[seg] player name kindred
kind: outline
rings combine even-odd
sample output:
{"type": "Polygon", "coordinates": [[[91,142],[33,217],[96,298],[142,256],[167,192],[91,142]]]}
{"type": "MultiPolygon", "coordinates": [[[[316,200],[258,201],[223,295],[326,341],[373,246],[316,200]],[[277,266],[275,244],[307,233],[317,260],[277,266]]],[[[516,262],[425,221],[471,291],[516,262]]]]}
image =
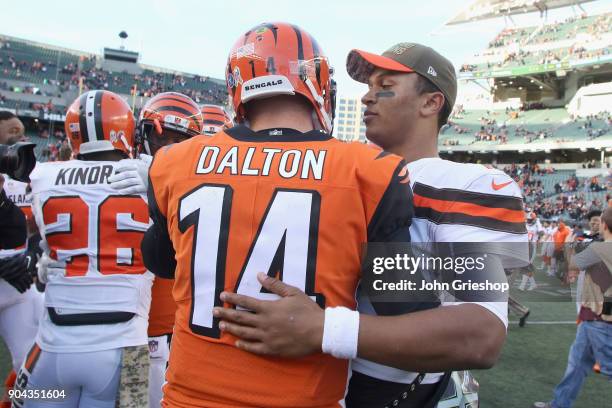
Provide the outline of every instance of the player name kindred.
{"type": "Polygon", "coordinates": [[[310,149],[300,150],[285,150],[277,148],[243,147],[234,146],[222,154],[219,146],[204,146],[196,168],[196,174],[207,174],[211,173],[250,176],[268,176],[271,170],[284,178],[298,177],[302,179],[313,179],[318,180],[322,179],[326,154],[326,150],[315,151],[310,149]],[[262,162],[261,154],[265,155],[262,162]],[[257,160],[253,159],[257,153],[257,160]]]}
{"type": "Polygon", "coordinates": [[[101,166],[83,167],[76,167],[60,169],[59,170],[56,178],[55,185],[87,185],[108,183],[108,179],[113,173],[113,165],[99,165],[101,166]]]}

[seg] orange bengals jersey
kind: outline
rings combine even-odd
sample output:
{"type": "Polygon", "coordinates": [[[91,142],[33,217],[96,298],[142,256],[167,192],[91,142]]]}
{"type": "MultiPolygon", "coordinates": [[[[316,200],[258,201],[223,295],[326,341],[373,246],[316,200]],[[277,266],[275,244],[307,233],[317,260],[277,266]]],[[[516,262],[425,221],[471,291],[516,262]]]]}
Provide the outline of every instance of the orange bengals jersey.
{"type": "Polygon", "coordinates": [[[174,324],[175,317],[176,305],[172,296],[172,289],[174,280],[155,277],[151,290],[151,306],[149,316],[148,337],[156,337],[172,333],[174,324]]]}
{"type": "MultiPolygon", "coordinates": [[[[277,299],[276,295],[264,292],[256,277],[258,272],[263,271],[301,289],[322,306],[341,306],[356,308],[355,293],[360,277],[362,243],[410,237],[408,231],[412,217],[412,204],[407,171],[399,157],[357,144],[340,142],[320,130],[302,133],[289,129],[274,129],[255,132],[244,126],[238,126],[209,137],[197,137],[162,149],[157,153],[150,171],[150,209],[155,225],[165,237],[153,242],[172,241],[172,248],[156,248],[157,253],[177,252],[173,296],[178,306],[163,402],[166,407],[338,407],[345,391],[349,362],[321,354],[295,359],[264,358],[238,350],[234,345],[236,338],[221,332],[212,313],[213,307],[223,305],[219,298],[221,291],[227,290],[263,299],[277,299]]],[[[148,266],[155,273],[155,265],[148,266]]]]}

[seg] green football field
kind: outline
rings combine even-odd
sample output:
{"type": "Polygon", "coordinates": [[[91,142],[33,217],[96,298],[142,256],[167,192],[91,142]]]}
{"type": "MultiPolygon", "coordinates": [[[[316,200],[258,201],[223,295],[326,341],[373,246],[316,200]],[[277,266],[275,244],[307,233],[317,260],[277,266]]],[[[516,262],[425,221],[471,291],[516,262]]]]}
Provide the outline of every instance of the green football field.
{"type": "MultiPolygon", "coordinates": [[[[555,280],[537,275],[541,287],[535,292],[519,292],[516,297],[531,309],[531,315],[525,328],[518,328],[516,317],[511,314],[507,340],[500,360],[493,369],[473,372],[480,385],[480,406],[486,408],[530,408],[534,401],[550,400],[554,387],[562,377],[566,366],[568,351],[576,332],[576,308],[574,303],[569,301],[561,289],[553,288],[555,280]],[[558,301],[543,302],[547,299],[558,301]]],[[[600,408],[609,407],[612,400],[612,384],[606,381],[602,375],[593,373],[587,379],[575,406],[577,408],[600,408]]],[[[4,346],[0,341],[0,378],[4,378],[10,364],[10,359],[4,346]]]]}

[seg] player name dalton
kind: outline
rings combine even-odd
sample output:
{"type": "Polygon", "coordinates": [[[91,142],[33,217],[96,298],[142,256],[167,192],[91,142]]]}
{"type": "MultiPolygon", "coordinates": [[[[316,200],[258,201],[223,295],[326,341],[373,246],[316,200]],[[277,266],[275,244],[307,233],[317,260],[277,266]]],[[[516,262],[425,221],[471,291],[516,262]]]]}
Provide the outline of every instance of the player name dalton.
{"type": "Polygon", "coordinates": [[[268,176],[272,172],[284,178],[294,178],[322,180],[326,154],[326,150],[316,151],[310,149],[300,150],[286,150],[275,148],[243,147],[234,146],[222,154],[220,147],[214,146],[204,146],[196,168],[196,174],[224,174],[250,176],[268,176]],[[263,154],[263,161],[260,159],[263,154]]]}

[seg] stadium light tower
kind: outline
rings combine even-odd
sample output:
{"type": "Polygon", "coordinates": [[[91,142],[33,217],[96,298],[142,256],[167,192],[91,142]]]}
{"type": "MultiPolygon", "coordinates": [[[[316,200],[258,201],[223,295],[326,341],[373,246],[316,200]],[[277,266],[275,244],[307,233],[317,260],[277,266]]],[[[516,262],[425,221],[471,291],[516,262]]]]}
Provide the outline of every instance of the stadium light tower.
{"type": "Polygon", "coordinates": [[[128,37],[128,35],[126,31],[122,30],[118,35],[121,40],[120,50],[125,50],[125,41],[128,37]]]}

